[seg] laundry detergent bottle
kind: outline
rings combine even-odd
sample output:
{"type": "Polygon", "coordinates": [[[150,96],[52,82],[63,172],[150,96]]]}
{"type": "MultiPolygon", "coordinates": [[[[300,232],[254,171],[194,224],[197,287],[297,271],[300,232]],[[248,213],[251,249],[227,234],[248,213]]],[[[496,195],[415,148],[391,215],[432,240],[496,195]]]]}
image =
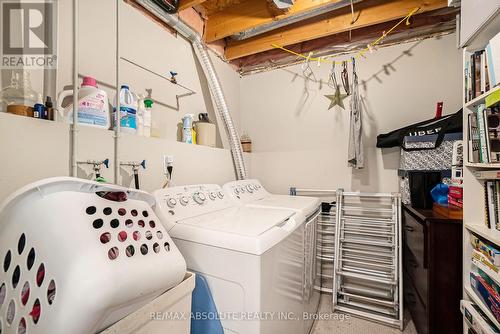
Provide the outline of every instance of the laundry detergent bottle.
{"type": "MultiPolygon", "coordinates": [[[[127,85],[122,85],[119,98],[120,98],[120,123],[121,131],[131,133],[137,133],[137,118],[138,100],[136,96],[132,93],[127,85]]],[[[116,122],[116,98],[115,96],[114,115],[114,119],[116,122]]]]}
{"type": "MultiPolygon", "coordinates": [[[[105,91],[98,89],[96,79],[88,76],[83,78],[81,87],[78,91],[78,123],[81,124],[104,129],[109,129],[111,125],[110,118],[108,94],[105,91]]],[[[71,124],[73,120],[73,104],[71,103],[63,108],[62,104],[65,98],[73,96],[73,90],[65,90],[60,93],[58,97],[58,116],[65,120],[71,124]]]]}

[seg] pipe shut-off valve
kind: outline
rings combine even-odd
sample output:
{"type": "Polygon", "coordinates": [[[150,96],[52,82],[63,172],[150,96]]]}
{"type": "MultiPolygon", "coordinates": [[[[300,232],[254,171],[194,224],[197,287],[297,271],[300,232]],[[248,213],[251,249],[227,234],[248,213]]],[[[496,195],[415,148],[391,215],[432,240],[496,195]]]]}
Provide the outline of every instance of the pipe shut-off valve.
{"type": "Polygon", "coordinates": [[[142,160],[141,162],[134,161],[126,162],[122,162],[121,161],[120,166],[128,166],[132,168],[132,170],[134,177],[135,187],[136,189],[140,189],[139,180],[139,170],[141,166],[144,169],[146,169],[146,160],[142,160]]]}
{"type": "Polygon", "coordinates": [[[94,160],[78,161],[77,164],[80,165],[92,165],[93,170],[95,175],[95,179],[99,181],[101,177],[101,169],[103,165],[107,168],[109,168],[109,159],[105,158],[107,159],[101,160],[94,160]]]}

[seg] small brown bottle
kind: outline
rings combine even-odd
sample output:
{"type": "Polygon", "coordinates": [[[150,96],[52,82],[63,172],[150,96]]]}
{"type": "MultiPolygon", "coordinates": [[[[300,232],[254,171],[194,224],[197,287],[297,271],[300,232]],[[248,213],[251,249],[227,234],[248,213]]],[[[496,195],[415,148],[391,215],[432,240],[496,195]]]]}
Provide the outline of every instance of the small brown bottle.
{"type": "Polygon", "coordinates": [[[47,96],[46,99],[45,104],[47,116],[47,119],[53,121],[54,119],[54,114],[53,103],[50,96],[47,96]]]}

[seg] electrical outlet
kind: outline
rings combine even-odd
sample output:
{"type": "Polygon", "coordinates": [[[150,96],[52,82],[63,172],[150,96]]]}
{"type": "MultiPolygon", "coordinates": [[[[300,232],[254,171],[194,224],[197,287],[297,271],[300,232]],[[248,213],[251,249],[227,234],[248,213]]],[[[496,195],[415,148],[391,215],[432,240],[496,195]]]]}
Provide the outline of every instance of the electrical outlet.
{"type": "Polygon", "coordinates": [[[164,155],[163,160],[164,169],[164,173],[166,174],[168,173],[167,168],[168,166],[172,166],[173,165],[174,157],[170,155],[164,155]]]}

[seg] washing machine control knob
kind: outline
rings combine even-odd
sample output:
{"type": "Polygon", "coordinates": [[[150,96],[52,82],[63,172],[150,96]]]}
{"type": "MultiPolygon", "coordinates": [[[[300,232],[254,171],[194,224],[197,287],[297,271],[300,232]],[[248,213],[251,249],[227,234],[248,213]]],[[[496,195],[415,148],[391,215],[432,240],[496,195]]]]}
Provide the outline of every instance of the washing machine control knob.
{"type": "Polygon", "coordinates": [[[245,187],[240,187],[240,192],[243,193],[246,191],[245,187]]]}
{"type": "Polygon", "coordinates": [[[236,189],[235,187],[234,192],[237,196],[240,192],[241,191],[237,188],[236,189]]]}
{"type": "Polygon", "coordinates": [[[206,199],[206,197],[203,193],[199,192],[193,194],[193,198],[196,203],[201,205],[202,204],[203,204],[206,199]]]}
{"type": "Polygon", "coordinates": [[[174,198],[169,198],[167,201],[167,203],[168,207],[172,208],[175,207],[176,203],[177,205],[177,200],[174,198]]]}
{"type": "Polygon", "coordinates": [[[223,199],[224,197],[224,193],[221,191],[219,191],[218,194],[217,194],[220,199],[223,199]]]}
{"type": "Polygon", "coordinates": [[[247,185],[246,188],[249,193],[253,193],[254,189],[255,188],[251,185],[247,185]]]}
{"type": "Polygon", "coordinates": [[[179,200],[182,205],[185,206],[189,203],[189,198],[186,196],[181,196],[179,200]]]}
{"type": "Polygon", "coordinates": [[[215,200],[217,196],[218,195],[214,192],[210,192],[209,194],[209,198],[212,200],[215,200]]]}

